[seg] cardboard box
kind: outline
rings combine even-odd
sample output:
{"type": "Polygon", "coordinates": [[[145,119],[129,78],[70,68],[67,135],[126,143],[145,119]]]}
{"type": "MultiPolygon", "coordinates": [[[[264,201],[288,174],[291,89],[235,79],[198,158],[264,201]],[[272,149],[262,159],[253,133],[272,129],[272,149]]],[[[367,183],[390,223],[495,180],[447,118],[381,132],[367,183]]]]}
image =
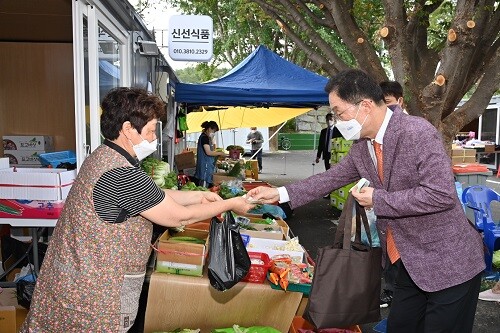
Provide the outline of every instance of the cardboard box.
{"type": "Polygon", "coordinates": [[[248,235],[252,237],[269,239],[282,240],[284,239],[283,229],[278,225],[270,225],[254,223],[250,222],[248,227],[258,230],[250,230],[240,227],[240,233],[248,235]]]}
{"type": "Polygon", "coordinates": [[[486,144],[484,148],[484,151],[487,152],[494,152],[496,147],[496,145],[494,144],[486,144]]]}
{"type": "Polygon", "coordinates": [[[235,180],[238,178],[230,176],[229,176],[225,173],[214,173],[213,176],[213,181],[214,185],[218,185],[225,181],[230,181],[235,180]]]}
{"type": "Polygon", "coordinates": [[[452,165],[464,163],[474,163],[476,162],[476,158],[475,155],[473,156],[452,156],[452,165]]]}
{"type": "Polygon", "coordinates": [[[41,151],[52,152],[54,149],[53,140],[51,136],[33,135],[34,136],[16,135],[8,135],[3,137],[3,146],[4,150],[18,150],[41,151]]]}
{"type": "Polygon", "coordinates": [[[475,157],[476,155],[476,150],[474,149],[454,148],[456,149],[452,149],[452,156],[459,156],[464,157],[469,156],[475,157]]]}
{"type": "Polygon", "coordinates": [[[340,188],[337,190],[340,197],[346,199],[348,198],[349,192],[352,187],[356,185],[356,183],[352,183],[350,184],[349,184],[340,188]]]}
{"type": "Polygon", "coordinates": [[[4,199],[0,199],[0,218],[20,218],[24,219],[28,218],[41,219],[58,219],[64,207],[64,200],[55,201],[47,200],[26,200],[4,199]]]}
{"type": "Polygon", "coordinates": [[[347,154],[347,152],[336,152],[338,153],[334,153],[336,154],[336,159],[338,164],[347,154]]]}
{"type": "Polygon", "coordinates": [[[16,168],[14,169],[0,170],[0,198],[9,199],[32,200],[49,200],[56,201],[65,200],[76,177],[76,170],[69,171],[65,169],[38,168],[16,168]]]}
{"type": "Polygon", "coordinates": [[[173,331],[177,328],[186,328],[201,329],[201,332],[210,332],[217,328],[231,328],[235,323],[243,327],[260,326],[270,326],[281,332],[287,332],[302,297],[302,292],[285,292],[273,289],[266,283],[258,283],[240,282],[227,291],[220,292],[211,287],[207,277],[198,278],[187,276],[155,273],[151,274],[144,324],[144,333],[173,331]]]}
{"type": "Polygon", "coordinates": [[[20,306],[17,301],[15,288],[2,288],[0,295],[0,333],[17,333],[20,329],[20,328],[26,317],[28,310],[20,306]]]}
{"type": "Polygon", "coordinates": [[[177,170],[182,170],[196,167],[195,154],[191,151],[187,151],[180,154],[175,155],[174,158],[174,162],[176,166],[177,170]]]}
{"type": "Polygon", "coordinates": [[[180,233],[176,233],[175,236],[181,236],[194,237],[205,240],[205,244],[198,244],[179,242],[173,242],[168,240],[173,236],[168,230],[158,239],[158,252],[156,266],[156,271],[164,273],[187,275],[201,276],[203,272],[203,268],[208,250],[208,246],[207,242],[208,236],[208,231],[200,230],[190,229],[180,233]]]}
{"type": "Polygon", "coordinates": [[[23,166],[29,166],[34,167],[36,166],[41,167],[42,165],[39,158],[39,154],[46,152],[44,151],[40,151],[18,150],[4,150],[4,157],[7,157],[9,160],[9,164],[12,166],[18,165],[23,166]]]}
{"type": "Polygon", "coordinates": [[[286,243],[286,241],[258,238],[251,238],[249,243],[247,246],[247,251],[252,252],[259,252],[266,253],[272,260],[274,255],[286,254],[290,255],[290,256],[294,262],[303,262],[304,256],[304,250],[302,247],[301,251],[294,251],[280,250],[277,248],[283,247],[286,243]]]}

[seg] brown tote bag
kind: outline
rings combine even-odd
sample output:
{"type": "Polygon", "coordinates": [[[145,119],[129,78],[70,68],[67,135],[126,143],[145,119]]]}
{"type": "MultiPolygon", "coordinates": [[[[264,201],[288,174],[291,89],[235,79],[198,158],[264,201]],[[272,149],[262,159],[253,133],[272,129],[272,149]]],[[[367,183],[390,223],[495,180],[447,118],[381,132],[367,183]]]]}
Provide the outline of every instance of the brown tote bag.
{"type": "Polygon", "coordinates": [[[333,245],[325,247],[319,249],[317,257],[315,270],[308,302],[305,312],[304,317],[317,328],[341,328],[359,324],[375,322],[380,320],[380,307],[379,302],[381,283],[381,248],[375,248],[361,244],[361,219],[371,245],[372,240],[366,214],[365,209],[359,205],[350,193],[340,218],[333,245]],[[356,227],[355,240],[351,241],[353,206],[356,211],[356,227]]]}

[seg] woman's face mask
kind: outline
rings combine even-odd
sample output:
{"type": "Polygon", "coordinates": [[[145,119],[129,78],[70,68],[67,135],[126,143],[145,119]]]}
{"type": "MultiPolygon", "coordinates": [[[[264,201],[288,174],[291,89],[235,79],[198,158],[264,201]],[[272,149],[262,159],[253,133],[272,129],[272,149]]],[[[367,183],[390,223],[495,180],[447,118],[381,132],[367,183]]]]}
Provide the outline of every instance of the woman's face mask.
{"type": "Polygon", "coordinates": [[[151,142],[148,142],[150,141],[144,139],[140,133],[139,132],[139,136],[140,136],[142,140],[139,144],[135,145],[134,145],[130,139],[129,140],[132,145],[132,147],[136,156],[139,161],[142,160],[156,151],[158,142],[157,138],[151,142]]]}

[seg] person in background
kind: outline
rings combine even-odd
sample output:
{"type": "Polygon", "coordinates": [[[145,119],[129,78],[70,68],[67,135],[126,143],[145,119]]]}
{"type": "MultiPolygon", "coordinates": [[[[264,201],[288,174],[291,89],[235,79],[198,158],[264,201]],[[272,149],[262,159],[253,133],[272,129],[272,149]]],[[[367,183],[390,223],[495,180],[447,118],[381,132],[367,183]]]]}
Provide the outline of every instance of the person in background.
{"type": "Polygon", "coordinates": [[[387,106],[392,110],[394,106],[398,106],[402,109],[404,113],[408,114],[406,110],[405,110],[403,94],[403,89],[400,83],[396,81],[384,81],[379,83],[384,95],[384,100],[387,106]]]}
{"type": "MultiPolygon", "coordinates": [[[[384,81],[380,83],[384,98],[385,103],[393,112],[397,106],[402,109],[405,113],[407,112],[404,110],[403,89],[399,82],[395,81],[384,81]]],[[[380,299],[380,305],[382,308],[390,306],[393,298],[394,289],[394,285],[398,270],[396,265],[391,264],[390,260],[386,258],[385,265],[383,272],[384,278],[384,284],[380,299]]]]}
{"type": "Polygon", "coordinates": [[[247,136],[247,140],[246,143],[250,143],[251,145],[251,153],[253,157],[256,153],[256,158],[258,162],[258,166],[259,172],[260,174],[262,171],[262,145],[264,141],[263,134],[259,131],[258,131],[256,127],[252,127],[250,128],[250,132],[247,136]]]}
{"type": "Polygon", "coordinates": [[[500,281],[497,281],[495,285],[492,288],[479,293],[479,300],[487,301],[491,301],[498,302],[500,305],[500,281]]]}
{"type": "Polygon", "coordinates": [[[213,174],[215,170],[216,163],[218,156],[225,156],[224,152],[215,151],[214,138],[216,132],[219,131],[219,125],[214,121],[206,121],[201,124],[202,132],[199,137],[197,145],[197,156],[195,176],[198,182],[197,185],[209,188],[213,186],[213,174]]]}
{"type": "Polygon", "coordinates": [[[171,227],[179,227],[212,217],[229,210],[245,212],[254,207],[240,197],[226,200],[211,192],[163,190],[141,169],[139,162],[157,149],[156,130],[157,122],[164,112],[164,104],[159,97],[150,94],[143,89],[119,87],[111,90],[102,101],[101,130],[105,141],[85,159],[69,193],[51,239],[38,277],[29,312],[19,332],[127,332],[135,320],[151,247],[153,223],[171,227]]]}
{"type": "Polygon", "coordinates": [[[325,169],[326,170],[330,169],[331,161],[331,142],[332,138],[337,138],[342,136],[338,129],[334,125],[333,114],[327,113],[325,117],[327,127],[323,128],[320,133],[317,150],[317,153],[315,163],[319,163],[320,158],[322,157],[324,161],[325,169]]]}
{"type": "Polygon", "coordinates": [[[399,107],[392,111],[386,106],[381,88],[371,77],[361,70],[349,69],[338,73],[328,83],[325,89],[329,95],[329,102],[336,119],[336,126],[347,140],[356,140],[345,157],[327,171],[279,188],[257,187],[247,192],[247,197],[267,203],[276,202],[289,202],[293,209],[363,177],[370,181],[370,186],[350,193],[363,207],[372,207],[377,218],[377,228],[385,259],[385,252],[398,268],[393,300],[387,323],[387,333],[400,332],[472,332],[482,273],[485,267],[481,237],[468,221],[457,195],[449,156],[443,144],[442,136],[432,124],[420,117],[405,115],[399,107]],[[425,143],[416,147],[415,142],[425,143]]]}

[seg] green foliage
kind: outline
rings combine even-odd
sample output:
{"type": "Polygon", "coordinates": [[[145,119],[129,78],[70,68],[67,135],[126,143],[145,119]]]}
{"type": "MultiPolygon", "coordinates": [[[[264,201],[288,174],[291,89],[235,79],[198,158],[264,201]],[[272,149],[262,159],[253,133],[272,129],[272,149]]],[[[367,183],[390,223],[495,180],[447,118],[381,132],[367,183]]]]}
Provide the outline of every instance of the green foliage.
{"type": "Polygon", "coordinates": [[[178,77],[181,82],[190,83],[202,83],[212,79],[219,78],[225,74],[230,70],[227,68],[219,68],[209,64],[205,63],[200,63],[200,64],[189,66],[183,69],[177,70],[176,73],[178,77]]]}

